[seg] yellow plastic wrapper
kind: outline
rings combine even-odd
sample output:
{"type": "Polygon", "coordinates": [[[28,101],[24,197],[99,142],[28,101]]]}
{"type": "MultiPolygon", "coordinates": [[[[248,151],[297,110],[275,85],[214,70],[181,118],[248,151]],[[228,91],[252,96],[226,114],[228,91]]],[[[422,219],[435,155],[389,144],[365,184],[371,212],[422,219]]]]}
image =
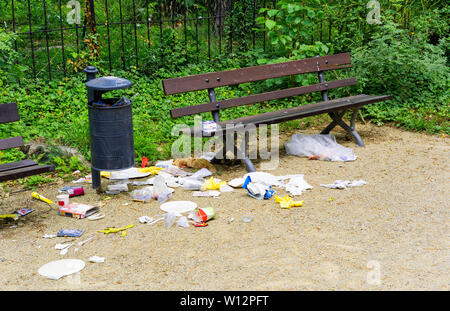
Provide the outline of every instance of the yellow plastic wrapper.
{"type": "Polygon", "coordinates": [[[206,181],[204,185],[203,185],[201,190],[219,190],[221,186],[226,184],[226,182],[224,181],[217,183],[212,176],[210,179],[206,181]]]}
{"type": "Polygon", "coordinates": [[[163,169],[164,168],[160,167],[150,166],[152,167],[138,168],[138,171],[141,173],[150,173],[151,175],[155,175],[159,173],[159,171],[163,169]]]}
{"type": "Polygon", "coordinates": [[[124,227],[120,228],[108,227],[103,230],[99,230],[98,232],[107,234],[111,233],[115,233],[126,230],[127,229],[134,227],[134,224],[124,227]]]}
{"type": "Polygon", "coordinates": [[[111,174],[110,172],[102,171],[100,172],[100,176],[105,178],[109,178],[111,174]]]}
{"type": "Polygon", "coordinates": [[[0,215],[0,219],[7,219],[18,220],[19,216],[18,214],[6,214],[4,215],[0,215]]]}
{"type": "Polygon", "coordinates": [[[289,209],[293,207],[299,207],[303,206],[304,202],[305,201],[294,201],[291,197],[287,196],[282,197],[282,198],[277,195],[275,197],[275,201],[280,204],[280,207],[283,208],[289,209]]]}
{"type": "Polygon", "coordinates": [[[53,204],[53,202],[47,198],[46,198],[42,196],[36,192],[32,192],[31,196],[34,198],[35,198],[49,204],[53,204]]]}

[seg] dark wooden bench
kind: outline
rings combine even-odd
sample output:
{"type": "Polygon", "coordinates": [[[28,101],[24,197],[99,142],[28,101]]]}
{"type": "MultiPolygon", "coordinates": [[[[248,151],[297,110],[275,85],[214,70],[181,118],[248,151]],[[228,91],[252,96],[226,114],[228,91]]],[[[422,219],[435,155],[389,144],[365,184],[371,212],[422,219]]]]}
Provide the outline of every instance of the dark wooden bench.
{"type": "MultiPolygon", "coordinates": [[[[204,134],[201,126],[196,126],[185,130],[184,132],[193,136],[207,136],[224,135],[228,137],[225,131],[227,124],[233,124],[236,129],[251,124],[256,126],[273,124],[320,114],[328,113],[333,121],[320,133],[327,134],[338,125],[348,132],[356,141],[357,145],[363,147],[364,143],[355,128],[355,119],[360,108],[365,105],[390,99],[392,95],[376,96],[362,94],[348,97],[329,100],[327,90],[358,84],[356,78],[328,81],[324,80],[323,71],[351,68],[351,60],[350,53],[343,53],[334,55],[323,56],[275,64],[264,65],[176,78],[167,79],[162,82],[165,95],[175,94],[201,90],[208,90],[210,102],[203,104],[192,106],[171,109],[171,117],[174,118],[207,112],[211,112],[213,120],[218,124],[218,130],[212,133],[204,134]],[[309,73],[317,73],[319,83],[306,86],[296,87],[242,97],[217,101],[214,88],[281,77],[309,73]],[[279,110],[225,121],[220,121],[220,110],[235,107],[306,94],[312,92],[321,92],[323,101],[286,109],[279,110]],[[345,123],[342,118],[349,109],[353,112],[349,124],[345,123]]],[[[246,135],[240,151],[243,156],[248,171],[255,171],[254,167],[246,154],[248,135],[246,135]]]]}
{"type": "MultiPolygon", "coordinates": [[[[50,165],[40,165],[34,161],[29,159],[24,160],[0,165],[0,182],[10,180],[16,179],[47,172],[54,171],[54,166],[50,165]]],[[[16,103],[10,103],[6,104],[0,104],[0,124],[5,123],[14,122],[20,120],[17,105],[16,103]]],[[[24,144],[23,140],[21,136],[17,136],[0,140],[0,150],[10,149],[23,146],[24,144]]]]}

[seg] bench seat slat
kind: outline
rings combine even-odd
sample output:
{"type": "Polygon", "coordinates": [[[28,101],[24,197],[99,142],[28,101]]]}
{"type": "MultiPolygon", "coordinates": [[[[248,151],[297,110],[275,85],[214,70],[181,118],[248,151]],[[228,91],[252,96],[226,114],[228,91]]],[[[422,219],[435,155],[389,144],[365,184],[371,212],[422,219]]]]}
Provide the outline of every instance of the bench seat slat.
{"type": "MultiPolygon", "coordinates": [[[[359,107],[368,104],[382,101],[392,99],[392,95],[374,96],[361,94],[354,96],[332,100],[315,103],[292,108],[284,109],[236,119],[219,122],[218,125],[223,128],[208,136],[217,136],[225,134],[226,126],[228,124],[242,125],[253,124],[256,126],[263,124],[271,125],[272,124],[306,117],[319,114],[337,111],[345,109],[359,107]]],[[[183,131],[188,135],[202,136],[202,128],[198,126],[195,127],[187,128],[183,131]]]]}
{"type": "Polygon", "coordinates": [[[350,79],[337,80],[316,84],[280,90],[231,99],[223,100],[215,102],[192,106],[177,108],[171,110],[171,117],[176,118],[184,116],[213,111],[220,109],[224,109],[267,101],[295,96],[313,92],[329,90],[345,86],[349,86],[357,84],[356,78],[348,78],[350,79]]]}
{"type": "Polygon", "coordinates": [[[21,136],[16,136],[18,137],[13,137],[0,140],[0,150],[8,149],[13,148],[20,147],[24,145],[23,140],[21,136]]]}
{"type": "Polygon", "coordinates": [[[174,78],[163,80],[164,93],[167,95],[207,89],[263,80],[292,75],[339,69],[347,68],[351,67],[351,62],[350,53],[342,53],[340,54],[330,55],[293,61],[282,63],[263,65],[256,66],[224,71],[214,72],[191,76],[174,78]]]}
{"type": "Polygon", "coordinates": [[[4,104],[0,104],[0,123],[6,123],[18,121],[20,120],[17,105],[16,103],[8,103],[4,104]]]}
{"type": "Polygon", "coordinates": [[[12,180],[38,174],[54,171],[54,166],[50,165],[35,165],[33,166],[25,167],[17,169],[6,171],[0,172],[0,182],[10,180],[12,180]]]}
{"type": "Polygon", "coordinates": [[[35,162],[35,161],[27,159],[28,160],[24,160],[10,163],[2,164],[0,166],[0,172],[8,171],[10,170],[37,165],[39,164],[35,162]]]}

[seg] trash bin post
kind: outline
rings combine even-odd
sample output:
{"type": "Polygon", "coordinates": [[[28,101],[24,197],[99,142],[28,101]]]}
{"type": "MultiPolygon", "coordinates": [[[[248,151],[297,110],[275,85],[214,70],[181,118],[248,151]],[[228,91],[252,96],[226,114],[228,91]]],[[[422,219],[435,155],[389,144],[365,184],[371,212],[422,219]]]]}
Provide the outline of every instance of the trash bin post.
{"type": "MultiPolygon", "coordinates": [[[[91,66],[87,66],[84,70],[86,74],[87,77],[86,82],[87,82],[96,78],[96,74],[98,73],[98,69],[95,68],[97,67],[91,66]]],[[[94,95],[93,90],[88,89],[88,103],[94,100],[94,95]]]]}
{"type": "Polygon", "coordinates": [[[87,77],[86,85],[88,97],[88,103],[90,136],[92,187],[102,193],[100,172],[128,169],[134,166],[134,149],[132,115],[132,101],[124,96],[120,98],[101,98],[106,92],[128,88],[133,85],[129,80],[112,76],[96,78],[97,69],[92,66],[88,66],[85,70],[87,77]]]}

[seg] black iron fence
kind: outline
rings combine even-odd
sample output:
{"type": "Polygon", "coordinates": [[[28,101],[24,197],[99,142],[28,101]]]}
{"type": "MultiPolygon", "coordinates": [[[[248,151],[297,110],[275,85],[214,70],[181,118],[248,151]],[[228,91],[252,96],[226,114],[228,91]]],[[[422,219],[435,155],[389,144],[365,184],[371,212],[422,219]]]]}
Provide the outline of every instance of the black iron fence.
{"type": "Polygon", "coordinates": [[[3,27],[17,35],[15,49],[20,55],[20,62],[28,67],[31,77],[52,79],[56,77],[66,76],[81,69],[86,64],[95,59],[106,69],[122,69],[127,70],[133,67],[152,71],[178,59],[185,63],[194,63],[202,59],[216,59],[237,49],[266,48],[265,34],[255,30],[255,20],[261,7],[275,6],[275,1],[269,0],[78,0],[3,0],[0,6],[0,21],[3,27]]]}

